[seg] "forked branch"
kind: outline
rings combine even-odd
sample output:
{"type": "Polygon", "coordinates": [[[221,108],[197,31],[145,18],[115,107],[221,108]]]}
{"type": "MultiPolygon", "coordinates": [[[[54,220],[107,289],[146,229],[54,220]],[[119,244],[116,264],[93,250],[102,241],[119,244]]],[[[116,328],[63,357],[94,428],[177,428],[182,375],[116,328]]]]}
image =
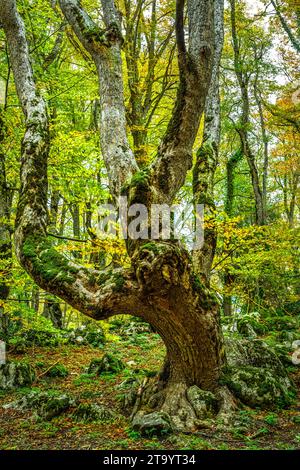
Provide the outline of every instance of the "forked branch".
{"type": "Polygon", "coordinates": [[[102,319],[118,313],[136,313],[143,310],[137,295],[137,288],[132,271],[120,269],[107,272],[88,269],[73,262],[57,251],[47,237],[47,161],[49,150],[49,137],[47,111],[44,100],[37,92],[32,70],[23,22],[17,11],[15,0],[0,0],[0,20],[5,32],[18,95],[25,118],[26,129],[22,144],[20,197],[17,210],[15,240],[17,256],[23,266],[39,286],[63,299],[72,306],[89,316],[96,319],[102,319]]]}

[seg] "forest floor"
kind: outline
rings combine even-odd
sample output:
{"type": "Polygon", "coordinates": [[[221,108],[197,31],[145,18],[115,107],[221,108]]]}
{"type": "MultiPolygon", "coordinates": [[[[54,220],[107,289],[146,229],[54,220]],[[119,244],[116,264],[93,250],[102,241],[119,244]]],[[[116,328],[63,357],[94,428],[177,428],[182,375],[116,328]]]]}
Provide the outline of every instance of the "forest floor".
{"type": "MultiPolygon", "coordinates": [[[[288,410],[263,411],[244,408],[239,412],[244,424],[241,428],[234,426],[222,431],[217,429],[215,425],[208,429],[204,429],[192,434],[179,434],[167,436],[163,438],[144,438],[130,428],[128,417],[124,416],[121,405],[122,385],[125,379],[132,375],[134,369],[144,369],[151,372],[159,370],[164,354],[164,349],[158,334],[140,334],[135,339],[121,340],[109,339],[102,350],[86,346],[61,346],[57,348],[31,348],[24,354],[11,354],[10,359],[27,360],[37,369],[37,378],[31,389],[42,391],[52,389],[67,393],[82,402],[100,404],[115,411],[117,418],[110,423],[78,423],[72,417],[72,411],[47,421],[35,418],[32,413],[13,409],[0,409],[0,449],[39,450],[57,449],[110,450],[114,449],[127,450],[173,449],[178,450],[220,450],[243,449],[255,450],[266,449],[291,450],[300,448],[300,393],[296,403],[288,410]],[[91,360],[96,357],[101,358],[105,351],[115,354],[128,366],[118,374],[95,377],[88,376],[85,372],[91,360]],[[70,371],[66,378],[46,378],[43,371],[52,365],[61,363],[70,371]]],[[[12,392],[0,392],[0,406],[10,402],[29,392],[29,388],[22,388],[12,392]]],[[[291,375],[300,392],[300,369],[291,375]]]]}

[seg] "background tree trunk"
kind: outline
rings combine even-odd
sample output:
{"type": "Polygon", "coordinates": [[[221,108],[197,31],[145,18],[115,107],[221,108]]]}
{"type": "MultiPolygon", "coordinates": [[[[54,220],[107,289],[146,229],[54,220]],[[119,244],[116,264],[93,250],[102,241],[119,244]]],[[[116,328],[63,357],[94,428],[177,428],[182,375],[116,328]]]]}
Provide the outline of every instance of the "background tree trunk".
{"type": "Polygon", "coordinates": [[[9,270],[12,260],[11,230],[10,225],[11,205],[12,201],[11,192],[7,184],[6,176],[5,153],[3,147],[5,136],[4,109],[0,105],[0,263],[4,265],[1,267],[0,290],[0,330],[5,338],[8,325],[8,318],[5,311],[5,302],[8,298],[10,289],[9,284],[9,270]]]}
{"type": "Polygon", "coordinates": [[[249,92],[248,88],[249,84],[249,76],[243,73],[243,64],[240,52],[239,40],[236,27],[236,0],[230,0],[231,8],[231,18],[232,38],[234,54],[234,64],[235,72],[240,89],[242,102],[242,112],[240,122],[236,127],[236,129],[240,137],[241,145],[243,153],[247,160],[250,172],[255,202],[255,220],[257,225],[265,225],[266,221],[266,210],[257,167],[254,154],[253,154],[249,140],[249,130],[251,125],[250,118],[250,111],[249,92]]]}
{"type": "Polygon", "coordinates": [[[46,294],[44,302],[43,315],[43,316],[48,319],[52,322],[53,326],[59,329],[63,328],[63,313],[61,309],[59,300],[55,297],[47,295],[46,294]]]}

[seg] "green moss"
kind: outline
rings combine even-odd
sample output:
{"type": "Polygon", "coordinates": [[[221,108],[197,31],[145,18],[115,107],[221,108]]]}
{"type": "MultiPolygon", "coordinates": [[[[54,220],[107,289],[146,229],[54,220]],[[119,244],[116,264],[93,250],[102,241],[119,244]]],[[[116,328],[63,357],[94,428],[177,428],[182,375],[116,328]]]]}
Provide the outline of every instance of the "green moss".
{"type": "Polygon", "coordinates": [[[155,254],[158,255],[160,253],[160,249],[157,243],[153,242],[150,242],[143,245],[142,244],[141,250],[146,250],[151,251],[155,254]]]}
{"type": "Polygon", "coordinates": [[[86,422],[107,421],[112,420],[114,416],[112,412],[108,409],[102,406],[95,404],[81,403],[78,407],[73,415],[74,419],[79,422],[86,422]]]}
{"type": "Polygon", "coordinates": [[[114,285],[113,290],[116,292],[118,292],[122,290],[124,286],[125,282],[125,280],[123,276],[119,273],[113,275],[114,285]]]}
{"type": "Polygon", "coordinates": [[[193,289],[197,291],[202,293],[204,291],[205,287],[198,275],[194,274],[192,274],[192,283],[193,289]]]}
{"type": "Polygon", "coordinates": [[[136,203],[145,204],[147,207],[149,188],[150,190],[150,169],[147,167],[142,170],[136,173],[132,176],[131,180],[124,184],[121,190],[121,195],[128,195],[130,200],[130,204],[136,203]]]}
{"type": "Polygon", "coordinates": [[[60,377],[64,378],[65,377],[69,374],[68,369],[62,364],[59,364],[55,365],[48,370],[46,375],[49,377],[53,378],[60,377]]]}
{"type": "Polygon", "coordinates": [[[75,280],[74,276],[78,270],[70,265],[67,259],[55,250],[50,241],[48,241],[45,237],[37,235],[29,235],[25,241],[22,250],[22,254],[26,260],[30,262],[33,272],[47,282],[58,281],[61,283],[65,282],[72,284],[75,280]]]}
{"type": "Polygon", "coordinates": [[[276,371],[266,368],[256,367],[243,365],[239,367],[230,367],[223,369],[220,384],[227,385],[232,392],[245,404],[252,407],[269,408],[278,407],[283,408],[289,406],[292,402],[295,395],[295,390],[291,383],[286,379],[276,374],[276,371]]]}
{"type": "Polygon", "coordinates": [[[110,271],[100,273],[99,277],[98,275],[97,283],[101,285],[105,283],[111,278],[112,274],[112,270],[108,270],[110,271]]]}
{"type": "Polygon", "coordinates": [[[143,185],[147,184],[149,177],[149,169],[147,168],[135,173],[132,178],[130,184],[132,186],[137,186],[142,184],[143,185]]]}
{"type": "Polygon", "coordinates": [[[214,156],[214,149],[212,144],[210,143],[205,143],[199,148],[196,155],[199,162],[200,163],[209,161],[209,159],[213,160],[214,156]]]}
{"type": "Polygon", "coordinates": [[[94,274],[90,273],[88,275],[89,284],[93,286],[95,285],[97,281],[97,277],[94,274]]]}
{"type": "Polygon", "coordinates": [[[125,280],[123,276],[120,272],[116,272],[114,273],[111,269],[106,272],[103,272],[98,276],[97,283],[101,285],[105,284],[107,281],[111,281],[114,284],[113,289],[116,292],[121,291],[125,283],[125,280]]]}
{"type": "Polygon", "coordinates": [[[216,295],[207,288],[201,280],[199,276],[194,273],[191,276],[191,283],[194,290],[200,297],[202,307],[208,309],[214,306],[219,305],[219,301],[216,295]]]}
{"type": "Polygon", "coordinates": [[[121,360],[114,356],[114,355],[106,353],[101,359],[97,358],[93,359],[92,360],[88,368],[88,374],[94,374],[99,376],[100,375],[104,373],[109,373],[113,374],[118,373],[124,369],[125,367],[121,360]]]}

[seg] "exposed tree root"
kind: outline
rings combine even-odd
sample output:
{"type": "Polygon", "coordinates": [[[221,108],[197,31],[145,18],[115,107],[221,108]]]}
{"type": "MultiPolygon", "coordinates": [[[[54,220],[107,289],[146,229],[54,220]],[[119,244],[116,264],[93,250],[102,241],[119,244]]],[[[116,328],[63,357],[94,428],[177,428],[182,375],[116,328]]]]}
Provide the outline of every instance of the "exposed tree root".
{"type": "Polygon", "coordinates": [[[131,416],[132,423],[142,423],[151,416],[156,419],[160,415],[170,421],[172,432],[194,432],[201,428],[210,427],[214,419],[222,420],[223,423],[228,422],[232,419],[237,409],[237,404],[230,391],[226,387],[222,387],[214,394],[202,390],[195,386],[190,388],[185,382],[168,383],[163,387],[161,381],[145,379],[138,391],[136,401],[131,416]]]}

